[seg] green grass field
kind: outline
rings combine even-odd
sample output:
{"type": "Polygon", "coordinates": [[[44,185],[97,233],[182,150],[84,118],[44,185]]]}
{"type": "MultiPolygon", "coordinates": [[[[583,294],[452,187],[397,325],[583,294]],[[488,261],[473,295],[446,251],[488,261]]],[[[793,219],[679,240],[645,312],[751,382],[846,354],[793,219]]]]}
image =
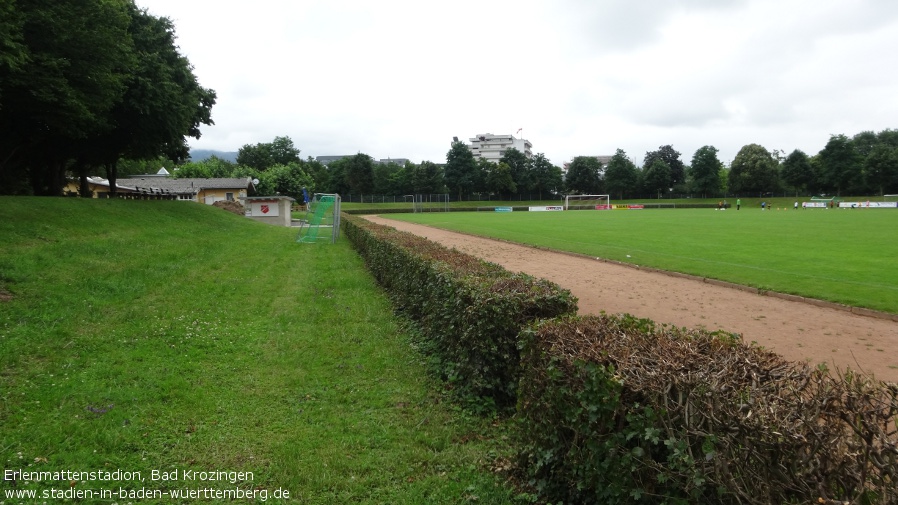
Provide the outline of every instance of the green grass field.
{"type": "MultiPolygon", "coordinates": [[[[470,417],[445,401],[439,386],[426,376],[423,359],[414,349],[414,339],[394,317],[390,305],[345,239],[335,244],[296,244],[296,231],[262,224],[207,206],[181,202],[0,197],[0,460],[5,471],[136,472],[143,478],[104,480],[80,477],[49,482],[0,481],[0,503],[57,503],[52,499],[11,498],[8,492],[133,490],[184,491],[206,488],[266,492],[270,504],[276,491],[289,492],[292,503],[512,503],[514,494],[486,467],[506,450],[503,422],[470,417]],[[183,470],[250,473],[220,482],[184,480],[183,470]],[[152,481],[153,471],[179,473],[179,481],[152,481]]],[[[102,500],[95,496],[77,503],[232,503],[224,499],[132,499],[125,495],[102,500]]]]}
{"type": "Polygon", "coordinates": [[[898,212],[893,209],[811,209],[762,211],[751,206],[738,211],[695,209],[624,211],[517,212],[389,214],[389,217],[495,238],[723,280],[764,289],[827,300],[898,314],[898,233],[898,212]]]}

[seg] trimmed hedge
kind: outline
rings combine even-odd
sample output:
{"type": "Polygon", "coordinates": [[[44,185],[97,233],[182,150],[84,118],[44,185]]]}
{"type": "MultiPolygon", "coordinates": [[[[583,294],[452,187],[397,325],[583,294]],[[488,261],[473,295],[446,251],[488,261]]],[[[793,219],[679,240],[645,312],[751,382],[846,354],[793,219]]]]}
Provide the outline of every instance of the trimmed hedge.
{"type": "Polygon", "coordinates": [[[769,504],[794,503],[898,503],[898,437],[895,430],[898,417],[898,386],[874,381],[849,371],[838,375],[797,363],[723,333],[658,326],[648,320],[606,315],[562,318],[532,326],[523,333],[522,374],[518,402],[520,471],[541,500],[575,503],[672,503],[769,504]]]}
{"type": "Polygon", "coordinates": [[[577,312],[576,298],[569,292],[548,281],[519,273],[514,275],[501,267],[417,236],[346,214],[341,220],[344,234],[363,258],[376,280],[383,286],[397,309],[419,325],[423,340],[422,347],[432,358],[440,373],[463,399],[480,408],[509,407],[514,405],[520,373],[518,336],[521,330],[533,321],[577,312]]]}

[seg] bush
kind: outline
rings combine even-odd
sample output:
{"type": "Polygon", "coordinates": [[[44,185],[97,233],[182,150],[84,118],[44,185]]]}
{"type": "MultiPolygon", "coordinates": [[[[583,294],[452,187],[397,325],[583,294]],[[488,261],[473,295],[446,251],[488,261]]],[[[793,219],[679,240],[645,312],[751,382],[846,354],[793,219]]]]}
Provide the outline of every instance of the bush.
{"type": "Polygon", "coordinates": [[[518,399],[520,467],[527,481],[544,500],[586,503],[842,503],[898,503],[894,472],[898,464],[895,423],[898,412],[898,388],[849,372],[834,376],[823,369],[786,361],[774,353],[743,343],[729,334],[657,326],[651,321],[604,315],[545,322],[524,331],[523,374],[518,399]]]}
{"type": "Polygon", "coordinates": [[[506,271],[500,266],[445,247],[423,238],[348,215],[341,220],[345,234],[363,258],[375,278],[386,290],[396,308],[420,326],[423,350],[429,353],[441,376],[472,406],[506,408],[514,405],[520,373],[518,335],[522,329],[535,320],[575,313],[577,300],[569,292],[548,281],[506,271]]]}

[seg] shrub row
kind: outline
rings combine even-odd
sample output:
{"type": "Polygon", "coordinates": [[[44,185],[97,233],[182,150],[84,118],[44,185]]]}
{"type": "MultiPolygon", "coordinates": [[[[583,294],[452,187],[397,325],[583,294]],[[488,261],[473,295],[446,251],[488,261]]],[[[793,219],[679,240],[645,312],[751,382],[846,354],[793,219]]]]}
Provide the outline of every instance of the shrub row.
{"type": "Polygon", "coordinates": [[[606,316],[566,317],[534,325],[523,333],[522,369],[518,403],[520,471],[541,499],[569,503],[695,503],[758,504],[805,503],[898,503],[898,439],[895,422],[898,417],[898,386],[879,382],[851,372],[837,373],[793,362],[727,334],[667,327],[631,317],[606,316]]]}
{"type": "Polygon", "coordinates": [[[569,292],[548,281],[521,274],[513,274],[499,266],[396,229],[372,223],[362,218],[347,215],[340,221],[344,233],[364,260],[375,278],[385,289],[397,309],[420,327],[423,348],[431,357],[439,372],[463,399],[475,407],[503,408],[514,406],[520,372],[518,338],[520,331],[534,320],[576,313],[576,298],[569,292]]]}
{"type": "Polygon", "coordinates": [[[850,371],[836,373],[787,360],[728,333],[665,326],[629,316],[575,316],[576,298],[552,283],[517,274],[422,238],[347,215],[342,221],[345,233],[399,310],[421,326],[425,347],[446,380],[474,406],[508,406],[517,398],[516,465],[522,484],[531,488],[540,501],[574,503],[709,503],[713,504],[840,503],[898,504],[898,432],[898,385],[882,383],[850,371]]]}

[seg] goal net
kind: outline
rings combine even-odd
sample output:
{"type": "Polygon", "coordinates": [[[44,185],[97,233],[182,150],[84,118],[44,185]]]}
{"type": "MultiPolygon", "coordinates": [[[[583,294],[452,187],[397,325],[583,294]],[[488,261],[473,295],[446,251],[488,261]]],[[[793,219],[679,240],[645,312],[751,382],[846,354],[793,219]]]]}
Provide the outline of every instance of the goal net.
{"type": "Polygon", "coordinates": [[[611,210],[609,195],[566,195],[565,197],[564,210],[611,210]]]}

